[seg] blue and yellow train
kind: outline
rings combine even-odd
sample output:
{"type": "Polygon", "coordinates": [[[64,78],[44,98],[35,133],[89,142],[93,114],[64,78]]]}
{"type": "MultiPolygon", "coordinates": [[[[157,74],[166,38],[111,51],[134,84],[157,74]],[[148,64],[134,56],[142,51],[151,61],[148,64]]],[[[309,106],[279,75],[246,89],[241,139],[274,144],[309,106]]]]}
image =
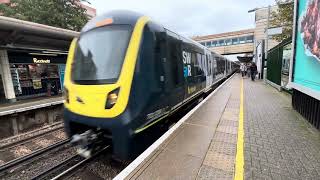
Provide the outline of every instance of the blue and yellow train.
{"type": "Polygon", "coordinates": [[[80,134],[89,129],[103,131],[112,141],[114,154],[119,158],[126,159],[130,157],[130,150],[133,145],[132,138],[163,119],[177,110],[190,101],[207,93],[217,82],[231,74],[238,68],[236,64],[215,53],[198,43],[175,33],[156,23],[147,17],[136,13],[125,11],[115,11],[96,17],[86,24],[79,37],[73,41],[70,48],[65,74],[65,96],[66,94],[64,117],[67,135],[71,137],[76,134],[80,134]]]}

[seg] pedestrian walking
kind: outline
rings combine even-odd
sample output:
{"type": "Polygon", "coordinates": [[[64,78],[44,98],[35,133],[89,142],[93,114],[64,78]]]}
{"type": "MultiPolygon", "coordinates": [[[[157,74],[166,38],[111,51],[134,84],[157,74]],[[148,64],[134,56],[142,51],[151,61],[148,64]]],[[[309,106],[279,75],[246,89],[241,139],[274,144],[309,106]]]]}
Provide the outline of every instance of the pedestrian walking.
{"type": "Polygon", "coordinates": [[[246,74],[248,77],[249,78],[250,78],[251,72],[251,68],[250,70],[251,64],[250,62],[246,67],[247,67],[247,71],[246,74]]]}
{"type": "Polygon", "coordinates": [[[257,67],[255,63],[253,62],[252,61],[250,68],[251,76],[251,80],[254,81],[255,79],[255,78],[257,71],[257,67]]]}

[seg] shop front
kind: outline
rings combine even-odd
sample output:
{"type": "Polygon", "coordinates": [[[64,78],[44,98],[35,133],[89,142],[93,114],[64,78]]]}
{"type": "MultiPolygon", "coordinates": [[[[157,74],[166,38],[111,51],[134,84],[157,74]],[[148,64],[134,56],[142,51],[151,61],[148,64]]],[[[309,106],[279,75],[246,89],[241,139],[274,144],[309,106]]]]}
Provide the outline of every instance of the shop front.
{"type": "Polygon", "coordinates": [[[44,96],[52,96],[61,94],[63,90],[63,80],[64,72],[67,56],[66,54],[50,53],[46,54],[30,52],[8,51],[8,56],[10,67],[11,75],[13,83],[14,91],[17,99],[23,99],[44,96]]]}

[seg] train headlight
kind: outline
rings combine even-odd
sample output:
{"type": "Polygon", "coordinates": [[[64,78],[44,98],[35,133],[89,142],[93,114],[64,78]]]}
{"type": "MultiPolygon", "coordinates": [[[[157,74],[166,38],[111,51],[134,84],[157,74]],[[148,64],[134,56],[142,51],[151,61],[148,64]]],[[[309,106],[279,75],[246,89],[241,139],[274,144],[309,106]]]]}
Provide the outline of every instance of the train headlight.
{"type": "Polygon", "coordinates": [[[118,88],[112,91],[108,94],[106,103],[105,108],[106,109],[110,109],[115,105],[117,101],[120,88],[118,88]]]}

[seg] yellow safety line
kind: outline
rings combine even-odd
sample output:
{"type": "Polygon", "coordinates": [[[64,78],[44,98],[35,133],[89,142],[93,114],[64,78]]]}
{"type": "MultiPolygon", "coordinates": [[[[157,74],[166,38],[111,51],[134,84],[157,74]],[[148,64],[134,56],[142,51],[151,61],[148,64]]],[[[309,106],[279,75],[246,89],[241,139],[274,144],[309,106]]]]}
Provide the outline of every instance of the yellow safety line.
{"type": "Polygon", "coordinates": [[[243,95],[244,97],[243,90],[243,79],[241,79],[240,96],[240,103],[239,122],[238,130],[237,145],[236,161],[235,170],[235,175],[234,179],[237,180],[243,180],[244,178],[244,135],[243,120],[244,122],[243,113],[243,95]]]}

